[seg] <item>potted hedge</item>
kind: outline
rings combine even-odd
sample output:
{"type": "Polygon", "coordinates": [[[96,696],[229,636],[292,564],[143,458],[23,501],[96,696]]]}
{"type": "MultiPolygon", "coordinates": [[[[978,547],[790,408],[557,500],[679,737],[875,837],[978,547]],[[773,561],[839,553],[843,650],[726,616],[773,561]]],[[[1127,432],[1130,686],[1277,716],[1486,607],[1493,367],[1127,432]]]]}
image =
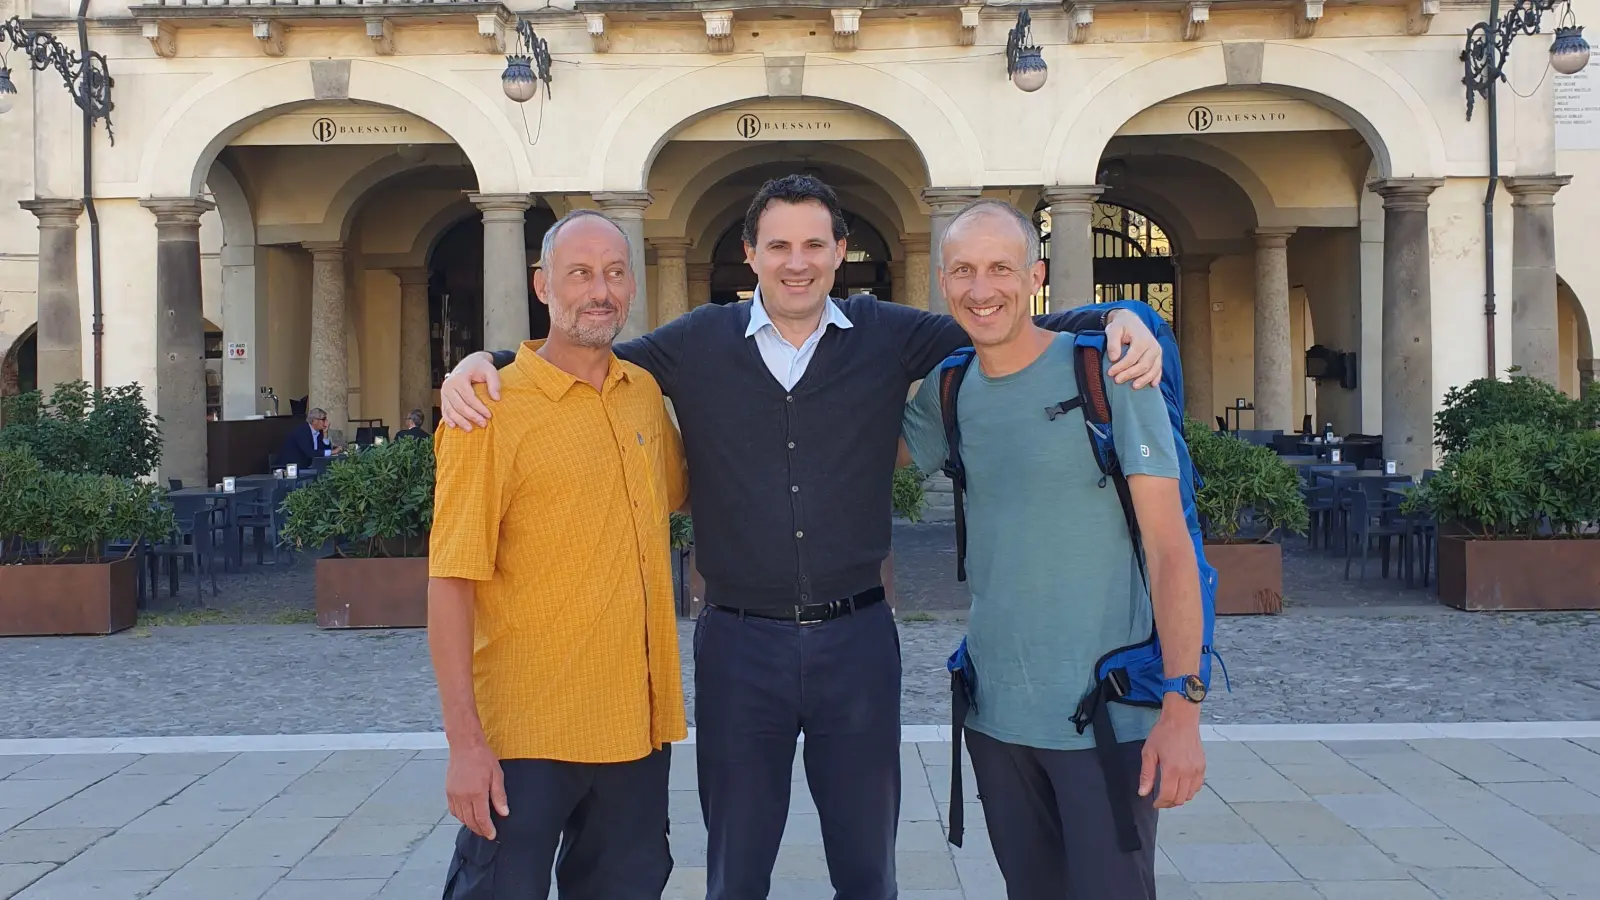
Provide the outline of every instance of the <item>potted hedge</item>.
{"type": "MultiPolygon", "coordinates": [[[[671,545],[674,551],[676,593],[679,615],[688,618],[696,617],[704,604],[705,586],[695,560],[692,517],[673,512],[671,526],[671,545]]],[[[924,477],[910,466],[897,469],[894,474],[891,505],[893,515],[914,522],[920,521],[925,506],[924,477]]],[[[887,600],[892,608],[895,601],[893,549],[879,568],[887,600]]]]}
{"type": "Polygon", "coordinates": [[[317,480],[288,494],[283,504],[282,541],[300,551],[330,548],[332,554],[316,562],[315,597],[318,626],[325,628],[424,627],[427,620],[428,542],[433,512],[434,460],[432,443],[419,440],[396,440],[364,448],[347,444],[347,455],[334,460],[317,480]]]}
{"type": "Polygon", "coordinates": [[[1431,513],[1438,524],[1438,590],[1443,603],[1463,610],[1533,610],[1600,609],[1600,430],[1557,430],[1532,425],[1503,423],[1476,430],[1448,456],[1435,476],[1410,490],[1402,511],[1431,513]]]}
{"type": "Polygon", "coordinates": [[[1309,518],[1296,469],[1282,461],[1270,447],[1252,445],[1226,434],[1217,433],[1197,422],[1187,421],[1184,435],[1201,482],[1195,501],[1205,540],[1205,556],[1219,574],[1215,607],[1218,614],[1275,614],[1282,611],[1282,546],[1273,539],[1281,530],[1304,534],[1309,518]]]}
{"type": "Polygon", "coordinates": [[[172,532],[176,522],[161,490],[150,482],[103,474],[51,471],[24,449],[0,449],[0,635],[54,635],[109,634],[131,627],[137,620],[138,570],[137,546],[146,538],[161,539],[172,532]],[[112,543],[125,544],[124,549],[110,549],[112,543]]]}

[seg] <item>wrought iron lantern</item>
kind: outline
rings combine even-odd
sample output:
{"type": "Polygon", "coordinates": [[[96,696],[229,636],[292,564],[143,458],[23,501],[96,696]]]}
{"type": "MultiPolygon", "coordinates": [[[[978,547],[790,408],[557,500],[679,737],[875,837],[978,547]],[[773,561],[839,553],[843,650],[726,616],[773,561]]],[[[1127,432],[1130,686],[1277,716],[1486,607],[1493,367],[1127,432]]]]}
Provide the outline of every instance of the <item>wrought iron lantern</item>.
{"type": "MultiPolygon", "coordinates": [[[[1494,83],[1506,80],[1504,69],[1513,40],[1517,34],[1539,34],[1543,14],[1556,8],[1562,0],[1514,0],[1512,8],[1499,20],[1479,22],[1469,30],[1466,45],[1460,56],[1465,68],[1463,82],[1467,88],[1467,117],[1470,121],[1477,96],[1487,98],[1494,83]]],[[[1550,51],[1550,65],[1558,74],[1571,75],[1581,71],[1588,63],[1591,49],[1582,35],[1582,27],[1576,25],[1570,1],[1566,0],[1550,51]]]]}
{"type": "Polygon", "coordinates": [[[111,89],[113,84],[104,55],[94,51],[81,58],[47,31],[26,31],[19,16],[0,24],[0,115],[8,112],[14,107],[18,92],[4,57],[7,46],[27,54],[32,70],[37,71],[53,68],[60,74],[75,103],[87,114],[87,121],[104,120],[110,134],[112,104],[111,89]]]}
{"type": "Polygon", "coordinates": [[[1041,47],[1031,42],[1031,16],[1026,8],[1019,12],[1016,24],[1008,34],[1006,54],[1008,78],[1023,92],[1035,92],[1044,85],[1048,77],[1048,67],[1042,55],[1041,47]]]}
{"type": "Polygon", "coordinates": [[[551,59],[547,42],[535,34],[529,21],[519,18],[516,27],[519,44],[519,52],[507,56],[507,66],[502,75],[502,84],[505,96],[518,103],[523,103],[533,98],[537,92],[539,82],[544,82],[546,97],[550,97],[551,69],[551,59]]]}

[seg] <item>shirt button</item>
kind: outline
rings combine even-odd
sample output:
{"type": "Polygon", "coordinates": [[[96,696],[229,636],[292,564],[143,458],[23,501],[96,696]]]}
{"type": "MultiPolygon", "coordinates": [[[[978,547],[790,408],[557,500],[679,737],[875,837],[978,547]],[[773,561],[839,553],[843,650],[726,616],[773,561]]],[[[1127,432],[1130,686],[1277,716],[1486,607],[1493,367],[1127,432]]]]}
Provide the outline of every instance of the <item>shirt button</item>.
{"type": "Polygon", "coordinates": [[[799,491],[799,487],[797,485],[795,486],[791,486],[791,489],[792,493],[796,493],[799,491]]]}
{"type": "Polygon", "coordinates": [[[795,535],[797,539],[803,539],[804,535],[803,529],[802,531],[796,531],[795,535]]]}
{"type": "Polygon", "coordinates": [[[804,603],[809,602],[809,595],[804,593],[800,595],[800,600],[804,603]]]}
{"type": "Polygon", "coordinates": [[[794,400],[793,399],[792,395],[787,395],[786,398],[786,402],[791,402],[794,400]]]}
{"type": "Polygon", "coordinates": [[[795,442],[791,441],[787,445],[789,449],[794,449],[796,445],[795,442]]]}

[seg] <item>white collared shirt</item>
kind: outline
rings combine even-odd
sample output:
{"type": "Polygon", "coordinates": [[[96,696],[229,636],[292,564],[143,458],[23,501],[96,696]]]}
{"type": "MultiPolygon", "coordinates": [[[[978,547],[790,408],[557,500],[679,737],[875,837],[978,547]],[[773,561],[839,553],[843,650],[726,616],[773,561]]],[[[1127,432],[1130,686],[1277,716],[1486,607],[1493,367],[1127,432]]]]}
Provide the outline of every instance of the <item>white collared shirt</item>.
{"type": "Polygon", "coordinates": [[[750,321],[745,333],[746,338],[754,337],[761,356],[772,375],[786,390],[790,390],[803,376],[823,335],[830,324],[842,329],[852,328],[853,324],[831,297],[826,299],[823,314],[815,331],[797,349],[781,335],[765,310],[759,285],[752,300],[750,321]]]}

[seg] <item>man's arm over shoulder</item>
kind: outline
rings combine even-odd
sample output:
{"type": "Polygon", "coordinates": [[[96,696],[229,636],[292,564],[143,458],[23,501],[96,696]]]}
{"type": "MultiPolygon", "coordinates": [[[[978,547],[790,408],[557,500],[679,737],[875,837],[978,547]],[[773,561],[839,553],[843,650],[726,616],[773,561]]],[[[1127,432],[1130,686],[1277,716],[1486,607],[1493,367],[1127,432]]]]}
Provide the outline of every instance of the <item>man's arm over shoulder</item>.
{"type": "MultiPolygon", "coordinates": [[[[677,388],[677,375],[680,363],[689,344],[689,336],[696,323],[709,314],[715,314],[716,310],[701,311],[697,308],[637,338],[613,346],[613,351],[619,359],[635,364],[649,372],[665,395],[673,397],[677,388]]],[[[644,313],[642,306],[638,311],[644,313]]]]}
{"type": "Polygon", "coordinates": [[[662,457],[668,512],[687,512],[690,487],[686,460],[680,431],[663,402],[660,411],[660,426],[662,457]]]}
{"type": "Polygon", "coordinates": [[[923,380],[914,398],[906,404],[902,424],[902,439],[910,458],[909,462],[925,475],[940,471],[948,453],[948,446],[944,429],[940,402],[938,374],[936,370],[923,380]]]}
{"type": "Polygon", "coordinates": [[[907,378],[912,381],[924,378],[943,360],[956,350],[970,344],[970,338],[951,316],[932,313],[900,304],[872,301],[881,320],[897,334],[900,350],[900,361],[907,378]]]}

